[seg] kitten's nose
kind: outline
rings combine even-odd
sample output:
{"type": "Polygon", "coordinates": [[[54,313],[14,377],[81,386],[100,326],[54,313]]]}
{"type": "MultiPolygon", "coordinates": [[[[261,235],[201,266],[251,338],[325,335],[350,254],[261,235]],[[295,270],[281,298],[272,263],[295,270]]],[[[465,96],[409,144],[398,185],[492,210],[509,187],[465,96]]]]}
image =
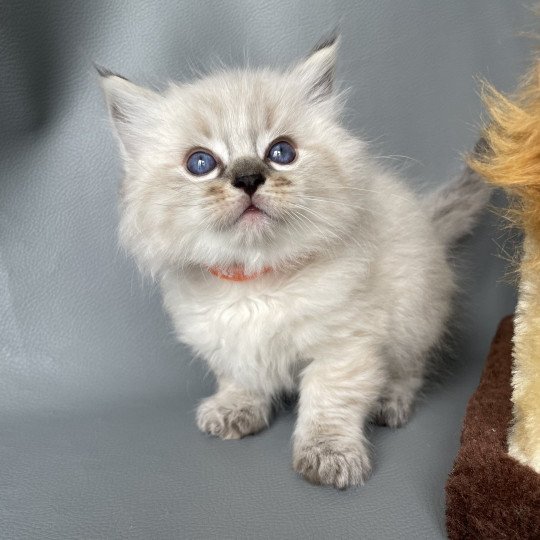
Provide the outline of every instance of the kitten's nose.
{"type": "Polygon", "coordinates": [[[253,174],[235,177],[232,183],[234,187],[241,189],[247,193],[248,195],[252,196],[260,185],[264,184],[265,178],[262,174],[258,173],[257,174],[253,174]]]}

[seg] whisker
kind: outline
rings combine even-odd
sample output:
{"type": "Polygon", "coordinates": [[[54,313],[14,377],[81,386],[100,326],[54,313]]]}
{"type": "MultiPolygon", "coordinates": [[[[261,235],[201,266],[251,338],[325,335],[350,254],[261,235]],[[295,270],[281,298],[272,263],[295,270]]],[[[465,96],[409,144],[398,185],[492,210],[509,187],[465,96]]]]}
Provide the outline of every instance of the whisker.
{"type": "Polygon", "coordinates": [[[394,155],[376,156],[375,160],[376,159],[392,159],[397,160],[404,159],[411,162],[415,163],[421,166],[425,166],[425,164],[419,160],[410,156],[395,154],[394,155]]]}
{"type": "Polygon", "coordinates": [[[348,203],[335,199],[320,197],[302,196],[303,199],[334,204],[345,207],[350,208],[356,209],[362,211],[378,215],[384,215],[379,212],[376,212],[371,208],[364,207],[360,205],[355,205],[348,203]]]}
{"type": "MultiPolygon", "coordinates": [[[[320,214],[309,208],[303,205],[291,203],[296,207],[309,212],[317,218],[321,220],[325,223],[331,227],[327,232],[331,234],[335,238],[345,243],[347,240],[351,240],[357,244],[360,248],[364,247],[359,244],[357,240],[349,236],[345,238],[334,231],[336,230],[344,234],[350,233],[350,231],[341,227],[337,226],[326,219],[320,214]]],[[[304,217],[308,219],[310,223],[314,225],[320,232],[324,234],[318,226],[311,220],[305,216],[304,217]]]]}
{"type": "Polygon", "coordinates": [[[323,189],[332,190],[332,191],[341,190],[347,190],[363,192],[376,194],[378,195],[394,197],[403,200],[410,202],[415,202],[409,198],[393,193],[384,192],[376,190],[369,189],[352,186],[322,186],[323,189]]]}

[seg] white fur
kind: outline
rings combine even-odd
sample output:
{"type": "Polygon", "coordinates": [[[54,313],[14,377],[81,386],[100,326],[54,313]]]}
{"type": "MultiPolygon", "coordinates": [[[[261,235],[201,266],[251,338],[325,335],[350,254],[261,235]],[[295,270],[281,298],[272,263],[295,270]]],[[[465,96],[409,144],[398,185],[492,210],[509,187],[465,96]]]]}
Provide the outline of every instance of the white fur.
{"type": "Polygon", "coordinates": [[[334,40],[296,67],[281,74],[264,70],[222,72],[185,86],[172,85],[162,95],[141,89],[122,79],[105,73],[103,83],[125,159],[126,176],[121,197],[121,239],[144,269],[160,280],[165,306],[172,318],[179,338],[207,362],[218,380],[218,393],[202,402],[197,415],[200,428],[223,438],[237,438],[260,430],[268,424],[273,400],[282,392],[300,390],[298,421],[294,436],[294,467],[310,481],[344,487],[365,481],[371,466],[363,429],[369,416],[395,427],[406,421],[423,377],[427,354],[441,339],[450,310],[455,278],[447,262],[446,248],[434,224],[437,212],[428,208],[393,175],[380,169],[367,155],[365,145],[341,127],[339,120],[341,101],[329,84],[338,43],[334,40]],[[230,185],[230,173],[243,158],[259,160],[268,179],[252,199],[270,215],[247,223],[237,218],[248,203],[246,194],[230,185]],[[223,168],[205,178],[192,177],[183,164],[190,148],[207,147],[222,161],[223,168]],[[267,146],[284,135],[296,143],[298,158],[287,167],[263,164],[267,146]],[[248,274],[270,267],[272,271],[248,282],[223,281],[208,272],[208,267],[242,265],[248,274]],[[219,197],[210,195],[208,188],[213,185],[222,190],[219,197]],[[291,182],[286,186],[277,186],[280,175],[291,182]]]}

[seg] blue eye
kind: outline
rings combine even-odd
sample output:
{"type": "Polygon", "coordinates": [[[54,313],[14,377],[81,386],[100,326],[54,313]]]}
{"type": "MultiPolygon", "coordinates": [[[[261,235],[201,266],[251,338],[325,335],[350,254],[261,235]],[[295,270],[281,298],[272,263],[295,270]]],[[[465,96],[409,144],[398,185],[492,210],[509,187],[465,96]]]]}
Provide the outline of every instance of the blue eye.
{"type": "Polygon", "coordinates": [[[210,154],[206,152],[202,151],[197,151],[189,156],[186,164],[187,168],[192,174],[197,175],[204,175],[210,172],[215,168],[217,164],[215,158],[210,154]]]}
{"type": "Polygon", "coordinates": [[[285,141],[281,141],[272,145],[268,153],[267,157],[269,160],[279,164],[288,164],[292,162],[296,157],[296,153],[294,149],[291,144],[285,141]]]}

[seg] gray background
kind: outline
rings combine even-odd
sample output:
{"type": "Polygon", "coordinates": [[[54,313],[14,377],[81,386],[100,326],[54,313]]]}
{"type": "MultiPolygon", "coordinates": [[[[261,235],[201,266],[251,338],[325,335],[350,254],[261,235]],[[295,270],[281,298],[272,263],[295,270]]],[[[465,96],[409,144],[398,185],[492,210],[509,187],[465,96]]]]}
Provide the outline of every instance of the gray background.
{"type": "Polygon", "coordinates": [[[292,410],[280,416],[268,432],[239,442],[220,442],[196,432],[193,410],[200,398],[211,392],[212,380],[172,336],[171,325],[163,313],[155,286],[141,281],[133,264],[117,247],[116,190],[122,172],[92,64],[92,59],[137,81],[155,84],[168,79],[188,79],[192,68],[206,68],[214,62],[285,65],[307,52],[323,33],[341,20],[343,42],[338,75],[351,90],[346,123],[369,139],[387,164],[401,169],[411,182],[431,189],[460,169],[460,154],[474,144],[481,111],[475,76],[483,74],[504,90],[511,90],[527,62],[530,43],[518,34],[527,28],[532,15],[521,2],[506,0],[327,1],[95,1],[0,1],[0,442],[0,537],[9,538],[437,538],[444,535],[444,482],[456,452],[465,404],[478,380],[487,348],[500,317],[513,309],[514,289],[502,280],[504,240],[491,214],[461,252],[467,308],[459,312],[455,360],[447,359],[441,383],[428,392],[409,426],[397,431],[374,427],[370,435],[376,451],[374,476],[365,487],[342,492],[310,486],[294,475],[290,467],[290,439],[294,418],[292,410]]]}

